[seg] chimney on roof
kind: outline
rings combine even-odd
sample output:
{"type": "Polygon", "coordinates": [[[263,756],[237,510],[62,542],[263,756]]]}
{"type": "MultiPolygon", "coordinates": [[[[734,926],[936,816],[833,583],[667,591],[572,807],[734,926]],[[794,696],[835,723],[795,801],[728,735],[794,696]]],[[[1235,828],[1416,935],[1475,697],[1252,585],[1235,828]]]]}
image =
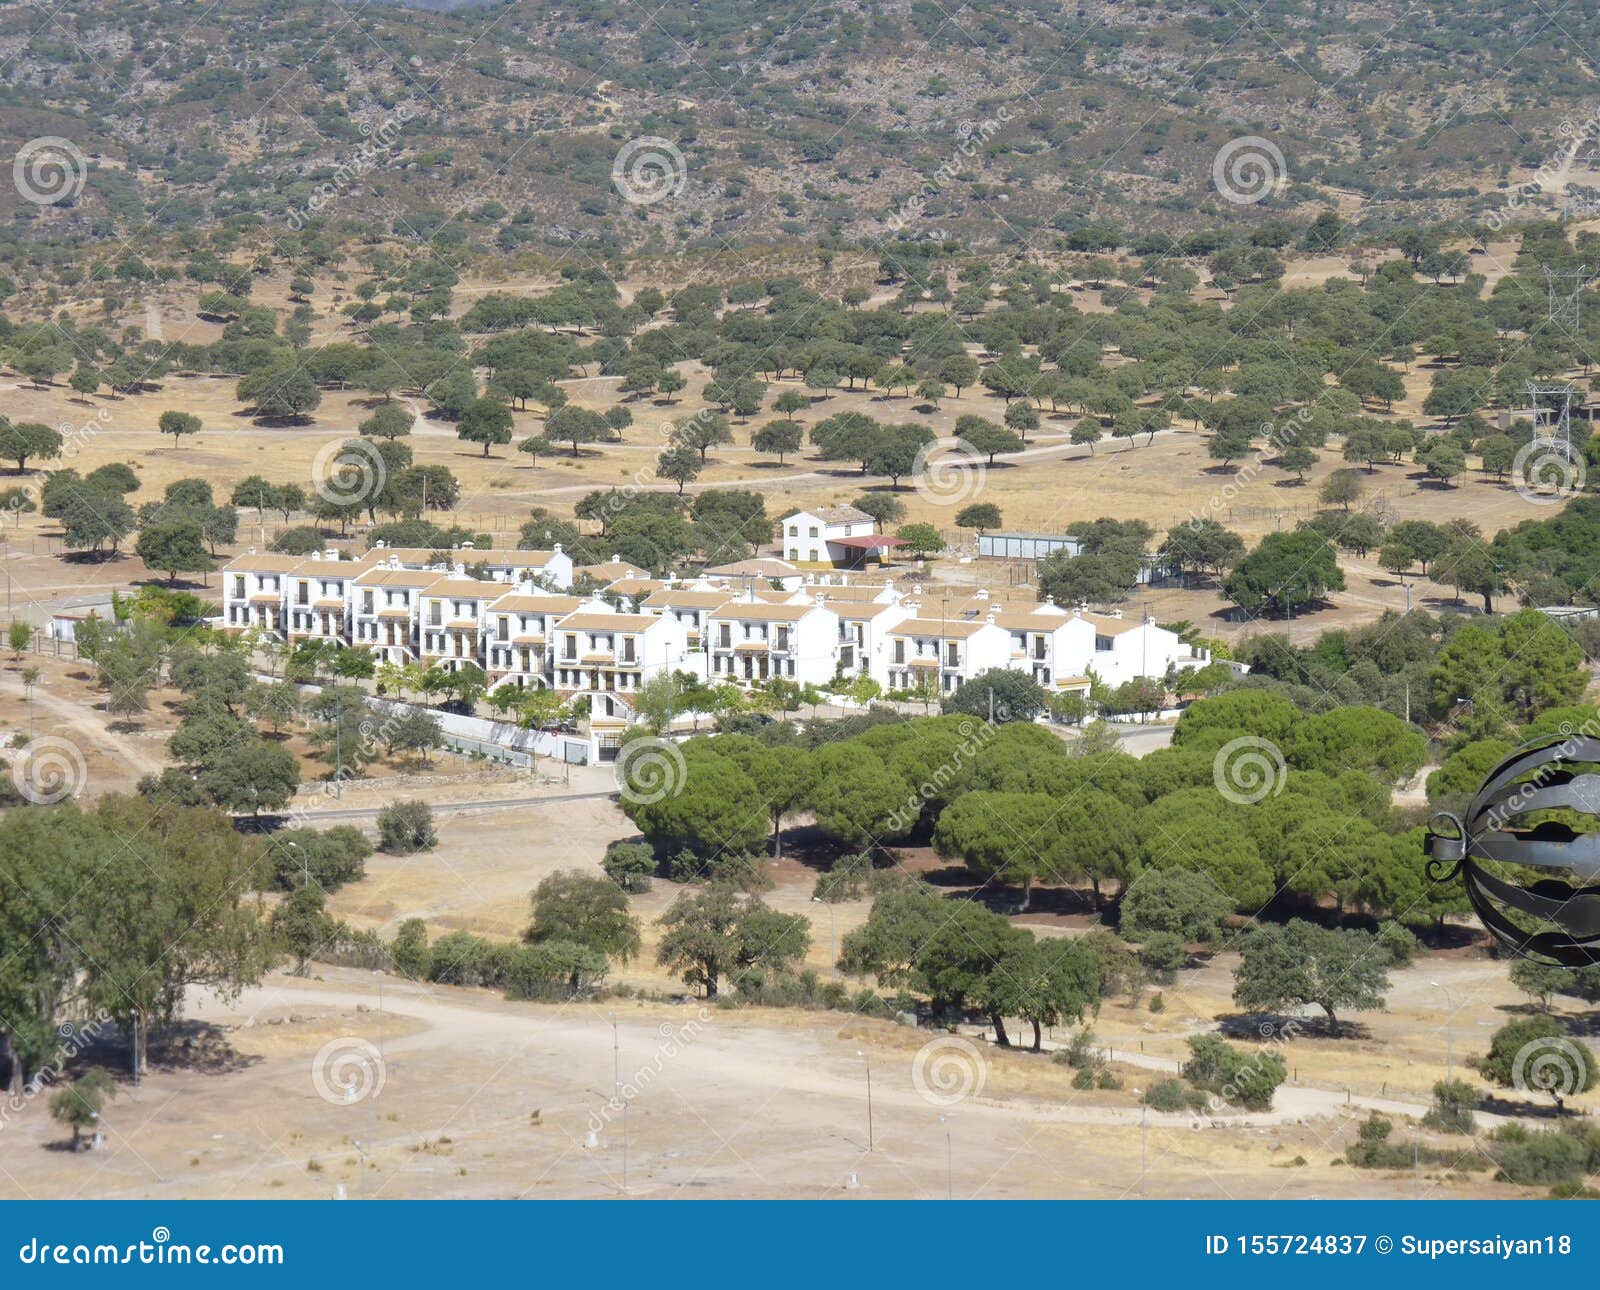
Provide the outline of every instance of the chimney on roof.
{"type": "Polygon", "coordinates": [[[328,548],[322,554],[324,559],[337,561],[339,557],[339,553],[337,549],[333,548],[328,548]]]}
{"type": "Polygon", "coordinates": [[[1123,618],[1123,613],[1122,608],[1118,607],[1111,610],[1110,616],[1115,619],[1120,620],[1123,618]]]}
{"type": "Polygon", "coordinates": [[[558,554],[562,553],[563,549],[562,543],[558,542],[553,545],[553,551],[558,554]]]}
{"type": "Polygon", "coordinates": [[[257,548],[253,546],[248,549],[247,554],[252,555],[257,554],[257,548]]]}
{"type": "Polygon", "coordinates": [[[379,539],[372,544],[375,549],[381,549],[385,548],[386,544],[385,540],[379,539]]]}
{"type": "Polygon", "coordinates": [[[455,576],[464,576],[466,571],[463,563],[457,561],[452,564],[451,572],[455,576]]]}

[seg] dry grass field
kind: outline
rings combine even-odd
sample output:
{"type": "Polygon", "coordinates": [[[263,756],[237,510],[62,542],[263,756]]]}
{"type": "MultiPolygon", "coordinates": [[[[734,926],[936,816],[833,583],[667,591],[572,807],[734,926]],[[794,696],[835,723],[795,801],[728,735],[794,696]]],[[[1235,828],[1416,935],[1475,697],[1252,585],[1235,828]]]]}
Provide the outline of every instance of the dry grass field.
{"type": "MultiPolygon", "coordinates": [[[[1480,1141],[1424,1135],[1424,1144],[1460,1154],[1460,1165],[1390,1173],[1352,1169],[1341,1160],[1358,1119],[1375,1106],[1400,1119],[1421,1113],[1431,1082],[1443,1077],[1444,1013],[1434,979],[1452,989],[1455,1074],[1495,1027],[1526,1007],[1505,981],[1503,965],[1449,958],[1397,974],[1388,1012],[1363,1015],[1353,1038],[1295,1037],[1280,1047],[1292,1073],[1271,1114],[1141,1115],[1137,1094],[1184,1053],[1182,1039],[1230,1015],[1228,954],[1163,990],[1164,1010],[1110,1000],[1090,1023],[1122,1088],[1076,1091],[1069,1069],[1044,1055],[993,1049],[975,1029],[957,1037],[834,1013],[707,1008],[698,1001],[665,1002],[674,985],[647,961],[623,968],[616,981],[645,997],[558,1006],[506,1003],[490,993],[383,979],[363,973],[319,967],[309,979],[278,975],[233,1003],[197,998],[182,1066],[163,1063],[107,1115],[111,1142],[103,1162],[53,1149],[60,1135],[38,1105],[27,1105],[7,1123],[0,1196],[160,1197],[368,1195],[390,1197],[621,1196],[623,1123],[603,1110],[613,1081],[612,1018],[628,1108],[627,1195],[939,1197],[946,1190],[944,1131],[951,1132],[953,1194],[973,1197],[1516,1196],[1523,1190],[1491,1181],[1480,1141]],[[381,1093],[346,1106],[317,1092],[330,1052],[382,1045],[381,1093]],[[927,1061],[947,1061],[965,1095],[948,1103],[928,1094],[927,1061]],[[871,1065],[873,1149],[867,1150],[867,1066],[871,1065]]],[[[581,817],[555,803],[476,824],[457,820],[446,845],[402,876],[383,867],[334,902],[349,918],[423,915],[433,926],[514,935],[527,887],[555,866],[592,866],[607,807],[581,817]],[[554,819],[575,826],[553,839],[554,819]]],[[[779,908],[806,910],[801,885],[784,879],[772,896],[779,908]]],[[[637,904],[642,915],[671,895],[661,890],[637,904]]],[[[826,915],[813,913],[814,941],[826,941],[826,915]]],[[[845,905],[839,924],[852,925],[865,909],[845,905]]]]}

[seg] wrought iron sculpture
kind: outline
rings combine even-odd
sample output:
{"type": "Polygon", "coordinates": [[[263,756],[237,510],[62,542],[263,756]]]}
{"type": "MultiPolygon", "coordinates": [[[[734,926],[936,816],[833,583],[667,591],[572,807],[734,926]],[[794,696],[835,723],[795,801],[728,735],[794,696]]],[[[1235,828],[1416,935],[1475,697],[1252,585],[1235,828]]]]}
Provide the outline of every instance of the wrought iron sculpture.
{"type": "Polygon", "coordinates": [[[1600,964],[1600,738],[1565,733],[1520,749],[1502,762],[1485,779],[1461,818],[1443,811],[1429,818],[1427,875],[1442,883],[1461,876],[1474,912],[1494,938],[1517,955],[1548,964],[1575,968],[1600,964]],[[1539,877],[1529,882],[1485,867],[1485,863],[1564,871],[1566,876],[1539,877]],[[1574,829],[1570,822],[1573,814],[1592,818],[1595,832],[1574,829]],[[1545,817],[1530,825],[1517,823],[1537,814],[1545,817]]]}

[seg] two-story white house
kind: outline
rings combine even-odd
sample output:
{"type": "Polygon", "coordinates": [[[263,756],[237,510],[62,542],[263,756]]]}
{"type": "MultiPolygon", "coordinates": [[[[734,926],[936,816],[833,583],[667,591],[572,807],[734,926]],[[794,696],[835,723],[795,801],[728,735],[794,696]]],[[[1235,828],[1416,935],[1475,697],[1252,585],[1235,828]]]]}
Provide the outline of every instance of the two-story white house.
{"type": "Polygon", "coordinates": [[[859,559],[859,552],[840,544],[842,539],[870,537],[876,535],[876,523],[870,515],[851,505],[817,507],[795,512],[782,518],[780,548],[787,560],[798,563],[823,564],[834,567],[852,563],[859,559]]]}
{"type": "Polygon", "coordinates": [[[1140,677],[1163,678],[1171,668],[1199,668],[1210,661],[1209,651],[1191,648],[1174,633],[1155,624],[1152,620],[1123,617],[1119,610],[1107,615],[1079,610],[1071,620],[1069,653],[1063,664],[1073,673],[1091,674],[1108,686],[1117,686],[1140,677]]]}
{"type": "Polygon", "coordinates": [[[304,558],[264,553],[252,549],[231,560],[223,569],[223,619],[226,630],[240,632],[255,629],[282,636],[287,630],[286,606],[288,579],[303,563],[304,558]]]}
{"type": "Polygon", "coordinates": [[[407,664],[419,658],[416,631],[422,591],[445,576],[437,570],[404,568],[395,563],[375,566],[357,575],[349,587],[352,600],[350,619],[354,647],[370,649],[380,662],[407,664]]]}
{"type": "Polygon", "coordinates": [[[583,602],[577,597],[520,589],[503,594],[489,603],[484,612],[485,667],[491,688],[506,682],[523,687],[550,685],[549,646],[556,622],[579,608],[583,602]]]}
{"type": "Polygon", "coordinates": [[[325,640],[344,645],[350,645],[350,586],[366,565],[361,562],[339,560],[336,552],[330,551],[301,560],[285,579],[285,616],[288,640],[325,640]]]}
{"type": "Polygon", "coordinates": [[[825,684],[835,676],[840,632],[838,616],[828,606],[811,603],[771,603],[748,597],[727,602],[709,613],[704,629],[710,682],[727,681],[749,685],[780,677],[802,684],[825,684]]]}
{"type": "Polygon", "coordinates": [[[988,616],[979,620],[909,617],[889,627],[883,674],[875,678],[890,691],[930,688],[941,695],[953,692],[962,682],[983,671],[1010,666],[1011,634],[988,616]]]}
{"type": "Polygon", "coordinates": [[[460,570],[450,575],[440,576],[421,590],[418,609],[417,636],[420,658],[426,664],[458,672],[465,663],[483,667],[482,633],[485,607],[504,593],[504,584],[468,578],[460,570]]]}
{"type": "Polygon", "coordinates": [[[913,609],[896,598],[885,601],[873,599],[835,599],[836,587],[825,591],[817,587],[814,591],[814,600],[835,613],[839,621],[838,672],[846,676],[868,676],[881,682],[885,672],[890,630],[913,615],[913,609]]]}
{"type": "Polygon", "coordinates": [[[674,616],[617,612],[603,602],[590,600],[555,623],[549,664],[555,688],[563,691],[636,692],[650,677],[684,667],[687,650],[687,628],[674,616]]]}

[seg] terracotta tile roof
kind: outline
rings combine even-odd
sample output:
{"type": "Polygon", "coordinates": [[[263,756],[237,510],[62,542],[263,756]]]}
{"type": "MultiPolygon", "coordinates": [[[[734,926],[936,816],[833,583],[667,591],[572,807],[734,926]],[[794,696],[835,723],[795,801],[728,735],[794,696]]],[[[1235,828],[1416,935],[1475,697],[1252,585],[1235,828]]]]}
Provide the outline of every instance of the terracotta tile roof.
{"type": "Polygon", "coordinates": [[[782,604],[736,601],[731,601],[712,611],[710,618],[714,620],[795,622],[810,613],[818,611],[819,607],[811,604],[782,604]]]}
{"type": "Polygon", "coordinates": [[[428,597],[449,597],[467,599],[483,599],[492,598],[503,594],[505,584],[481,581],[463,578],[443,578],[425,587],[423,594],[428,597]]]}
{"type": "Polygon", "coordinates": [[[947,620],[943,622],[937,619],[910,618],[887,629],[892,636],[942,637],[954,639],[964,639],[973,635],[989,624],[982,620],[947,620]]]}
{"type": "Polygon", "coordinates": [[[488,607],[490,612],[570,613],[583,603],[579,597],[547,594],[510,592],[493,601],[488,607]]]}
{"type": "MultiPolygon", "coordinates": [[[[306,561],[305,557],[280,555],[272,553],[261,553],[257,554],[244,554],[236,557],[224,566],[224,572],[236,572],[289,573],[298,569],[306,561]]],[[[333,562],[318,562],[325,565],[333,562]]]]}
{"type": "Polygon", "coordinates": [[[663,620],[656,616],[631,614],[574,613],[558,621],[556,627],[561,630],[606,631],[635,632],[643,630],[663,620]]]}

